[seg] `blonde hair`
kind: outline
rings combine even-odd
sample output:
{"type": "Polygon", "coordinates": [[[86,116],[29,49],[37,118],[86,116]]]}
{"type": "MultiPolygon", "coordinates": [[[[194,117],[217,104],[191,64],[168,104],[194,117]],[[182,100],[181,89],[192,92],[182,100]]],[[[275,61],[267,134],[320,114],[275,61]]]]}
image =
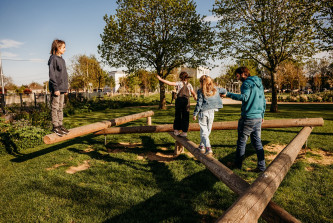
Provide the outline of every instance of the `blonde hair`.
{"type": "Polygon", "coordinates": [[[52,42],[50,54],[56,54],[59,49],[61,45],[65,44],[65,41],[57,39],[52,42]]]}
{"type": "Polygon", "coordinates": [[[212,77],[210,77],[206,75],[202,75],[199,80],[201,85],[200,88],[202,92],[205,97],[209,97],[215,95],[216,91],[217,91],[213,82],[211,78],[212,77]]]}

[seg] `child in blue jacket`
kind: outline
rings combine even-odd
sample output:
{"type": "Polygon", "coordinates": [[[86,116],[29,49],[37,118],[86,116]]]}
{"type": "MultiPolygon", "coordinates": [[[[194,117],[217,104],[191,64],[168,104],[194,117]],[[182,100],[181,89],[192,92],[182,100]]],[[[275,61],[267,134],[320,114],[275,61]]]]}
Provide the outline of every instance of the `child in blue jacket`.
{"type": "Polygon", "coordinates": [[[211,147],[209,136],[211,132],[212,126],[214,119],[214,112],[223,107],[222,100],[220,94],[224,95],[227,93],[226,89],[222,88],[215,87],[213,82],[211,78],[206,75],[200,76],[200,88],[197,92],[197,103],[193,115],[193,120],[197,120],[196,119],[197,114],[200,127],[200,137],[201,139],[199,147],[200,152],[208,155],[213,153],[211,147]]]}

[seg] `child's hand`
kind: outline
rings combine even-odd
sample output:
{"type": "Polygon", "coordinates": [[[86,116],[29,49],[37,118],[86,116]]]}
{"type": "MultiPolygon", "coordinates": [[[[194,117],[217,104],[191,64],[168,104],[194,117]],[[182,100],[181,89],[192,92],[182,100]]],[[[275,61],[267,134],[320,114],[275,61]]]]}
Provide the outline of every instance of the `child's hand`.
{"type": "Polygon", "coordinates": [[[60,91],[55,91],[54,94],[55,95],[59,96],[60,95],[60,91]]]}
{"type": "Polygon", "coordinates": [[[196,120],[196,116],[193,116],[193,120],[195,121],[196,120]]]}
{"type": "Polygon", "coordinates": [[[157,79],[160,80],[162,78],[158,75],[156,75],[157,79]]]}
{"type": "Polygon", "coordinates": [[[226,94],[220,94],[221,99],[222,98],[226,97],[226,94]]]}

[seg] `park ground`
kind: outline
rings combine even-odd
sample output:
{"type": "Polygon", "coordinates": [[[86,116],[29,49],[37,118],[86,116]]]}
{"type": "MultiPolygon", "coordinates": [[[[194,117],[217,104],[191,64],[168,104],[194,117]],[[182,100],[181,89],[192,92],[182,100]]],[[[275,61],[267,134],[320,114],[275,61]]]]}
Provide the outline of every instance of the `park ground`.
{"type": "MultiPolygon", "coordinates": [[[[221,182],[186,150],[178,156],[174,156],[174,139],[166,133],[111,135],[106,136],[106,146],[104,136],[87,135],[63,142],[26,149],[16,156],[10,155],[0,156],[0,222],[214,222],[238,198],[226,185],[221,182]]],[[[324,126],[314,128],[307,142],[307,147],[302,149],[293,165],[273,197],[273,201],[303,222],[333,222],[333,164],[332,160],[333,146],[333,104],[279,104],[279,113],[270,113],[268,107],[265,119],[324,118],[324,126]]],[[[165,110],[159,110],[154,106],[116,109],[108,109],[98,112],[81,113],[65,118],[65,125],[71,128],[153,109],[155,114],[152,118],[153,125],[169,124],[173,122],[174,107],[170,106],[165,110]]],[[[297,134],[302,128],[281,128],[277,129],[263,129],[262,136],[267,164],[271,162],[276,156],[297,134]]],[[[236,130],[212,131],[211,140],[215,158],[224,164],[232,162],[235,154],[237,134],[236,130]]],[[[256,156],[254,150],[249,143],[243,170],[233,170],[239,176],[251,184],[259,174],[250,171],[256,167],[256,156]]],[[[215,121],[234,121],[239,118],[240,104],[225,104],[224,108],[215,114],[215,121]]],[[[190,132],[188,138],[195,143],[199,144],[199,132],[190,132]]],[[[146,119],[140,119],[121,126],[134,126],[145,125],[146,119]]],[[[261,218],[258,222],[264,222],[261,218]]]]}

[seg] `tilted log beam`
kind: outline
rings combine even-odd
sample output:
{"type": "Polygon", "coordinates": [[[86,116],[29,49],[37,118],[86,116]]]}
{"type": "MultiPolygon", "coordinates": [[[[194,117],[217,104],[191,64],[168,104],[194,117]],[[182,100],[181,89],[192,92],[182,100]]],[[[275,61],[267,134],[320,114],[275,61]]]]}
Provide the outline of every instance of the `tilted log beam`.
{"type": "MultiPolygon", "coordinates": [[[[165,132],[169,132],[173,131],[173,124],[165,124],[167,125],[147,126],[123,127],[118,127],[106,128],[102,130],[95,133],[96,135],[117,134],[141,133],[150,133],[165,132]]],[[[306,118],[302,119],[283,119],[265,120],[262,124],[262,128],[284,128],[292,127],[315,126],[321,126],[324,124],[324,120],[321,118],[306,118]]],[[[215,130],[228,130],[237,129],[238,125],[238,121],[227,121],[223,122],[214,122],[212,129],[215,130]]],[[[190,123],[189,127],[189,131],[200,131],[200,127],[198,123],[190,123]]]]}
{"type": "MultiPolygon", "coordinates": [[[[169,132],[169,133],[174,139],[185,147],[189,151],[194,155],[194,157],[204,164],[213,174],[230,188],[234,192],[239,195],[243,193],[246,189],[250,187],[250,185],[240,177],[233,173],[233,171],[228,168],[220,162],[211,156],[206,156],[200,153],[196,144],[184,137],[175,136],[173,133],[169,132]]],[[[299,223],[300,221],[294,217],[285,210],[280,207],[276,204],[274,202],[270,201],[262,214],[263,219],[269,222],[295,222],[299,223]]]]}
{"type": "Polygon", "coordinates": [[[95,132],[109,127],[123,124],[128,122],[147,117],[155,115],[153,111],[146,111],[148,112],[144,112],[130,115],[121,117],[106,121],[103,121],[86,125],[70,129],[68,134],[61,137],[56,134],[55,133],[44,136],[44,140],[43,138],[45,144],[50,144],[59,142],[74,138],[80,136],[95,132]]]}
{"type": "Polygon", "coordinates": [[[217,222],[257,222],[264,209],[271,199],[293,163],[302,147],[308,138],[312,130],[312,127],[304,127],[298,134],[279,154],[272,162],[266,170],[266,171],[259,176],[254,182],[218,220],[217,222]]]}

